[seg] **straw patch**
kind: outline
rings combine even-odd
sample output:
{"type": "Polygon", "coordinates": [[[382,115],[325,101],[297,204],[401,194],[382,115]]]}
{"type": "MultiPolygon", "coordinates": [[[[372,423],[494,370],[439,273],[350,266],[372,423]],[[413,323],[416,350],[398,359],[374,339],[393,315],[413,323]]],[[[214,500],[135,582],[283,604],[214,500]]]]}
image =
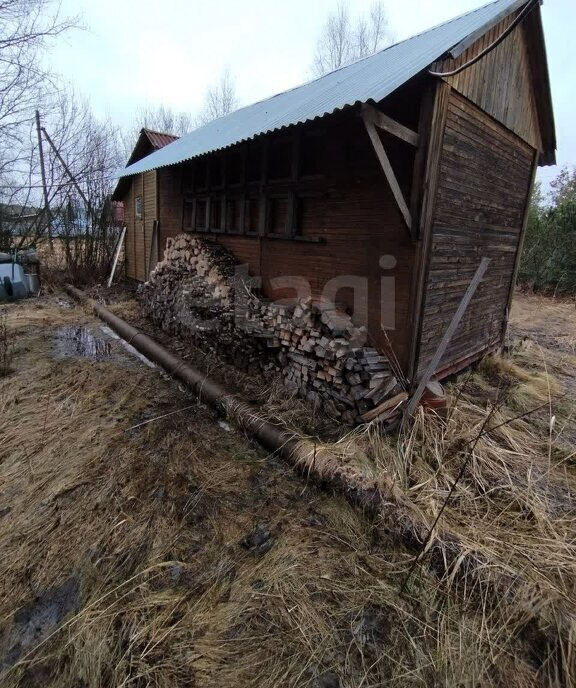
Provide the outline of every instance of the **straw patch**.
{"type": "MultiPolygon", "coordinates": [[[[369,481],[384,481],[406,514],[430,526],[488,413],[487,433],[475,444],[469,466],[439,524],[436,537],[408,583],[405,596],[398,594],[424,533],[401,533],[398,522],[384,523],[322,490],[258,448],[239,431],[223,432],[212,413],[156,370],[125,360],[55,359],[50,341],[57,327],[97,324],[78,309],[66,309],[47,299],[40,319],[32,301],[20,303],[9,313],[16,336],[15,373],[0,382],[1,443],[0,448],[0,647],[2,686],[88,686],[113,685],[278,687],[477,685],[509,686],[569,685],[574,679],[575,491],[571,416],[567,406],[558,408],[553,394],[540,414],[495,427],[520,412],[508,402],[516,385],[530,382],[506,366],[507,392],[501,405],[500,371],[457,380],[450,389],[451,404],[447,423],[420,413],[399,438],[384,438],[369,426],[315,447],[319,462],[327,449],[338,463],[321,465],[322,471],[343,470],[369,481]],[[25,633],[25,621],[47,618],[36,637],[25,633]],[[53,605],[54,615],[43,615],[46,605],[53,605]]],[[[273,414],[288,427],[298,419],[288,401],[278,393],[273,414]]],[[[265,393],[252,381],[253,399],[265,401],[265,393]]],[[[545,376],[543,363],[534,369],[545,376]]]]}

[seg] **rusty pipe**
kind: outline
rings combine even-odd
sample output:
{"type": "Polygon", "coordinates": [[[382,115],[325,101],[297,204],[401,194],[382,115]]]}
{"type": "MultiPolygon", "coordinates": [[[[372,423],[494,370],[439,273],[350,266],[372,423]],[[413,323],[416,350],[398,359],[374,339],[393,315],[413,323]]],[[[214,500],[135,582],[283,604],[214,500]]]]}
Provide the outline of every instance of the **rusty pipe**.
{"type": "MultiPolygon", "coordinates": [[[[300,471],[343,494],[352,502],[375,513],[382,503],[383,482],[368,478],[356,472],[318,442],[307,439],[296,433],[274,424],[262,417],[257,409],[233,394],[143,333],[70,284],[66,284],[63,289],[80,304],[88,307],[120,336],[146,357],[158,364],[174,377],[186,384],[201,400],[214,408],[260,442],[267,449],[279,455],[300,471]]],[[[391,499],[390,489],[398,496],[392,485],[388,485],[386,491],[391,499]]]]}

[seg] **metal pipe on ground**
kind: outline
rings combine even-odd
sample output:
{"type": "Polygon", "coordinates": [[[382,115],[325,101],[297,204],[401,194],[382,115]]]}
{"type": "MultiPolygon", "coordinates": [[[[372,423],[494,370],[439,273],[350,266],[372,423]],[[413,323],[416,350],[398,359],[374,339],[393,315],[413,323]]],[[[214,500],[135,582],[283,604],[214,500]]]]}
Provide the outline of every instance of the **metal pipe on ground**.
{"type": "Polygon", "coordinates": [[[282,457],[300,471],[334,490],[344,494],[348,500],[374,514],[378,513],[385,502],[388,506],[391,500],[397,503],[401,501],[400,494],[392,483],[386,483],[383,478],[378,480],[369,478],[354,470],[333,453],[317,443],[274,424],[261,416],[258,409],[239,398],[140,331],[70,284],[66,284],[63,289],[80,304],[88,307],[120,336],[142,354],[165,369],[169,374],[185,383],[201,400],[214,408],[260,442],[265,448],[282,457]]]}
{"type": "MultiPolygon", "coordinates": [[[[257,409],[233,394],[147,336],[71,285],[65,285],[66,292],[81,304],[89,307],[120,336],[148,358],[161,366],[174,377],[182,381],[202,400],[230,419],[239,427],[259,441],[263,446],[287,461],[298,471],[329,489],[344,495],[348,501],[378,518],[378,524],[385,532],[392,533],[410,550],[420,552],[420,546],[429,530],[421,515],[405,494],[384,474],[373,479],[355,470],[334,453],[320,444],[273,424],[262,416],[257,409]]],[[[490,563],[485,554],[468,550],[453,533],[438,533],[429,541],[429,550],[437,549],[441,554],[439,568],[444,567],[447,573],[454,564],[466,575],[481,575],[490,563]]]]}

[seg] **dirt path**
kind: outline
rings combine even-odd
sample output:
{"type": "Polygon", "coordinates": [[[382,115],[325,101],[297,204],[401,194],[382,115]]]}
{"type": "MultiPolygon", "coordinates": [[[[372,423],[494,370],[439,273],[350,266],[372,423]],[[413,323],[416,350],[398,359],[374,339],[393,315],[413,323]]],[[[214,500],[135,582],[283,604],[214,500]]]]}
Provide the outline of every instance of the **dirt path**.
{"type": "MultiPolygon", "coordinates": [[[[412,556],[394,536],[340,499],[315,488],[221,421],[156,368],[148,367],[100,329],[101,324],[61,297],[10,305],[7,317],[14,344],[13,374],[0,381],[0,679],[3,686],[145,686],[369,688],[378,686],[543,685],[543,659],[525,650],[524,625],[502,635],[509,621],[497,606],[486,614],[482,607],[450,600],[431,570],[418,575],[408,599],[398,595],[412,556]]],[[[538,638],[539,628],[525,630],[538,638]]]]}

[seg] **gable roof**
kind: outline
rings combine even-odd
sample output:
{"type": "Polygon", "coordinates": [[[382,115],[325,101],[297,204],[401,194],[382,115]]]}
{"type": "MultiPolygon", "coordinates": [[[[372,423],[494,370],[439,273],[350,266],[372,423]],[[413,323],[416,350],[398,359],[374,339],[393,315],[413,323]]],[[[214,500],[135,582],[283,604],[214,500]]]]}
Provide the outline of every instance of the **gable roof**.
{"type": "MultiPolygon", "coordinates": [[[[178,136],[166,133],[156,131],[146,128],[141,128],[137,141],[127,162],[126,167],[136,164],[158,150],[178,140],[178,136]]],[[[129,186],[129,182],[122,174],[112,194],[112,200],[117,201],[121,200],[123,195],[129,186]]]]}
{"type": "Polygon", "coordinates": [[[177,140],[180,137],[170,134],[160,132],[146,128],[142,128],[136,143],[127,163],[127,167],[140,160],[151,153],[164,147],[177,140]]]}
{"type": "Polygon", "coordinates": [[[491,3],[332,72],[310,82],[233,112],[208,123],[142,160],[129,165],[119,175],[123,177],[179,163],[285,127],[313,120],[357,104],[372,101],[377,102],[383,99],[471,36],[482,34],[511,13],[527,4],[528,0],[497,0],[491,3]]]}

